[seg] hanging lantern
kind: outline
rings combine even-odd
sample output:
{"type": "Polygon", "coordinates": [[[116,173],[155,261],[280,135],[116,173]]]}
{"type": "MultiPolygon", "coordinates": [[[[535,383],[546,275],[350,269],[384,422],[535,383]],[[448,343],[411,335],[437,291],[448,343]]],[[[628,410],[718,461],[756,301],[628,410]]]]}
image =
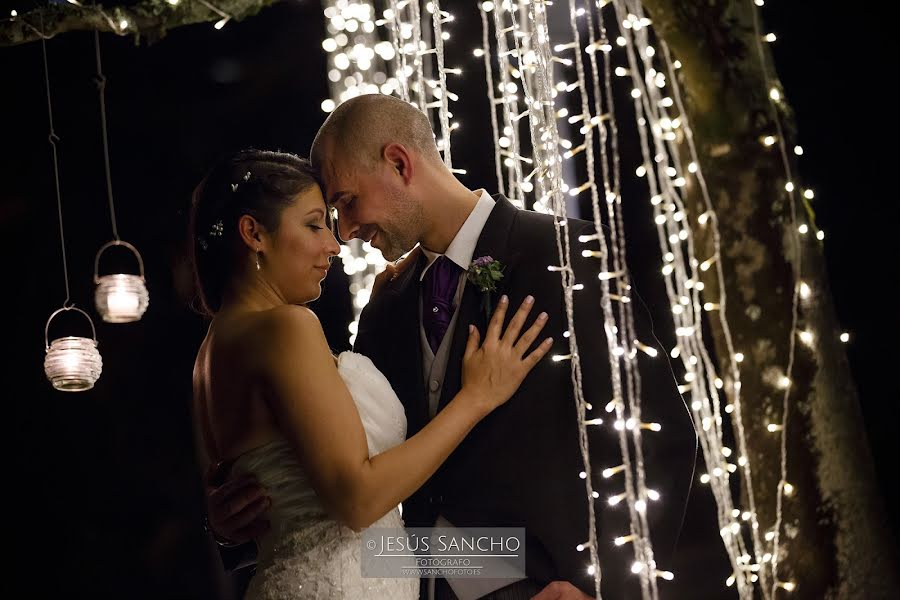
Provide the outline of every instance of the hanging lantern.
{"type": "Polygon", "coordinates": [[[60,308],[53,313],[48,320],[45,329],[45,348],[46,354],[44,364],[46,376],[56,390],[71,392],[90,390],[101,374],[102,368],[102,360],[99,352],[93,322],[85,312],[73,306],[60,308]],[[48,340],[50,322],[58,313],[74,309],[85,316],[91,325],[93,338],[68,336],[55,339],[51,344],[48,340]]]}
{"type": "Polygon", "coordinates": [[[128,243],[120,240],[114,240],[101,247],[96,257],[94,279],[97,286],[95,292],[95,305],[99,314],[104,321],[112,323],[125,323],[139,320],[146,310],[149,302],[149,297],[145,282],[143,261],[135,247],[128,243]],[[99,275],[99,262],[101,254],[110,246],[125,246],[135,254],[139,265],[140,275],[124,274],[99,275]]]}

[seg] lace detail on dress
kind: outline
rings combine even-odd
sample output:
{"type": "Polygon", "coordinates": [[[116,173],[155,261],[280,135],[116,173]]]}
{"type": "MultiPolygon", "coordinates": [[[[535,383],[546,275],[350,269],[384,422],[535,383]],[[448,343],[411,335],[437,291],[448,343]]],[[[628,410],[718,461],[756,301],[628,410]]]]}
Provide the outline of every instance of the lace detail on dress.
{"type": "MultiPolygon", "coordinates": [[[[418,600],[419,580],[415,578],[381,579],[361,577],[361,535],[328,516],[289,444],[282,438],[241,455],[234,463],[235,472],[253,472],[271,495],[272,505],[268,513],[272,526],[268,533],[258,540],[259,550],[257,571],[244,600],[343,599],[359,600],[370,598],[405,600],[418,600]]],[[[403,442],[406,432],[406,420],[402,405],[388,382],[366,356],[344,351],[338,358],[338,370],[357,406],[366,434],[370,457],[403,442]]],[[[372,527],[404,527],[397,508],[374,523],[372,527]]]]}
{"type": "MultiPolygon", "coordinates": [[[[419,594],[419,580],[415,578],[390,579],[361,577],[361,539],[359,534],[329,519],[310,524],[303,529],[283,535],[274,546],[271,560],[264,566],[260,564],[244,600],[337,599],[352,599],[418,600],[419,594]]],[[[371,527],[403,527],[398,510],[394,509],[371,527]]]]}

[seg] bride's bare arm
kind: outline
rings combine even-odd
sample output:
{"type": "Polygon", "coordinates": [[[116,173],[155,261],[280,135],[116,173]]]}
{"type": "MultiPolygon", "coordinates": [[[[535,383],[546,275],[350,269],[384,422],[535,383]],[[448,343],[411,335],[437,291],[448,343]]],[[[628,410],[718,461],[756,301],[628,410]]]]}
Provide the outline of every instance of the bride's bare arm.
{"type": "Polygon", "coordinates": [[[259,356],[261,373],[271,390],[271,409],[283,433],[293,445],[325,507],[339,520],[357,530],[364,528],[385,514],[422,485],[484,416],[509,399],[526,375],[550,349],[549,339],[526,355],[547,320],[543,314],[519,337],[532,303],[526,301],[514,316],[505,332],[501,331],[507,302],[501,302],[494,314],[481,347],[477,330],[471,327],[464,358],[462,390],[420,432],[400,445],[374,457],[369,457],[364,429],[352,398],[338,372],[318,320],[312,312],[302,307],[287,306],[272,310],[267,316],[265,342],[259,356]]]}

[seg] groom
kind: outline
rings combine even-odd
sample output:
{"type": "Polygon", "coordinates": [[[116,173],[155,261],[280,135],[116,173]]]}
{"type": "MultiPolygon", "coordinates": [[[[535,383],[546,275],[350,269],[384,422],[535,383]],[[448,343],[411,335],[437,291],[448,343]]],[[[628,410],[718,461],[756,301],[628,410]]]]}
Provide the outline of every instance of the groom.
{"type": "MultiPolygon", "coordinates": [[[[419,244],[422,251],[376,293],[361,315],[355,350],[368,356],[390,382],[405,407],[409,437],[415,434],[459,391],[467,326],[474,323],[483,333],[488,319],[483,291],[466,277],[473,262],[493,259],[503,274],[488,299],[492,307],[504,293],[515,307],[528,295],[534,296],[536,310],[549,313],[544,332],[556,339],[550,353],[564,358],[540,362],[509,401],[479,423],[435,475],[402,506],[407,527],[525,527],[526,579],[511,583],[475,579],[422,581],[422,598],[441,600],[482,598],[504,600],[536,597],[540,600],[589,598],[594,590],[589,549],[577,549],[589,539],[588,510],[571,372],[567,319],[559,272],[547,269],[560,263],[553,217],[515,208],[506,198],[466,189],[442,163],[427,116],[404,101],[386,95],[366,95],[342,102],[323,124],[312,146],[311,158],[322,179],[326,201],[337,209],[340,238],[367,240],[389,260],[395,260],[419,244]]],[[[628,508],[624,504],[611,508],[605,500],[624,491],[622,473],[605,480],[599,472],[621,462],[617,433],[609,426],[613,417],[602,410],[612,397],[609,358],[603,322],[598,262],[581,251],[599,249],[598,241],[580,242],[578,237],[595,235],[593,224],[569,218],[570,259],[579,291],[574,292],[573,311],[585,400],[593,406],[587,418],[607,421],[602,427],[589,427],[592,481],[601,498],[595,502],[603,598],[619,600],[637,593],[637,576],[631,574],[632,549],[614,547],[612,538],[629,534],[628,508]]],[[[644,414],[664,424],[668,435],[656,447],[645,441],[645,462],[663,466],[650,481],[665,500],[648,508],[658,569],[668,568],[694,459],[693,430],[667,368],[662,377],[646,386],[644,414]]]]}
{"type": "MultiPolygon", "coordinates": [[[[513,307],[532,294],[537,308],[550,315],[545,331],[557,340],[550,354],[570,355],[569,342],[562,334],[568,330],[560,273],[547,268],[560,263],[553,217],[515,208],[505,197],[467,190],[442,163],[427,116],[407,103],[388,95],[365,95],[342,103],[326,120],[312,145],[311,158],[322,179],[326,201],[337,209],[340,238],[367,240],[389,260],[396,260],[418,243],[422,250],[415,263],[396,275],[370,302],[361,315],[355,350],[370,357],[391,383],[405,407],[411,437],[461,389],[461,365],[468,323],[484,330],[487,320],[483,291],[466,277],[474,261],[498,260],[503,270],[489,305],[506,293],[513,307]]],[[[438,598],[531,598],[583,598],[594,590],[589,551],[577,547],[588,540],[588,508],[569,360],[545,360],[535,368],[510,401],[482,421],[424,487],[403,503],[406,526],[525,526],[527,579],[499,589],[466,585],[479,580],[423,582],[423,595],[438,598]]],[[[593,224],[569,219],[569,241],[576,282],[585,288],[574,293],[574,315],[585,399],[595,407],[587,416],[596,419],[612,396],[608,353],[600,303],[601,293],[597,260],[581,256],[584,249],[599,249],[598,242],[579,243],[579,236],[595,234],[593,224]]],[[[599,526],[598,543],[604,569],[612,567],[602,589],[608,598],[623,598],[622,578],[630,565],[621,562],[630,552],[620,548],[606,560],[613,536],[628,534],[627,508],[618,507],[610,530],[599,526]]],[[[617,441],[608,428],[591,427],[590,446],[595,474],[620,462],[617,441]]],[[[612,483],[595,476],[592,481],[604,500],[623,491],[621,476],[612,483]]],[[[693,445],[682,445],[681,485],[687,490],[693,458],[693,445]]],[[[669,391],[654,390],[656,397],[680,402],[671,381],[669,391]]],[[[680,422],[668,424],[691,432],[690,417],[682,411],[680,422]]],[[[598,525],[605,520],[598,502],[598,525]]]]}

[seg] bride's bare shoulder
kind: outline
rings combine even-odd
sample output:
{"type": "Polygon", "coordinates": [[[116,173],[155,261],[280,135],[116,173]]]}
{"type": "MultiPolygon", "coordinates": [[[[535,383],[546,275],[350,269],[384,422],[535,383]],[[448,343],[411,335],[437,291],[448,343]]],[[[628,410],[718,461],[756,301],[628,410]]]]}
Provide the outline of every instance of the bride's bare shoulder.
{"type": "Polygon", "coordinates": [[[279,333],[284,334],[303,334],[322,329],[321,324],[316,314],[305,306],[293,305],[282,305],[256,314],[256,321],[260,330],[267,334],[279,333]]]}
{"type": "Polygon", "coordinates": [[[317,316],[309,309],[303,306],[291,305],[284,305],[261,312],[253,316],[253,343],[261,352],[266,353],[271,350],[279,353],[303,350],[307,352],[317,349],[321,346],[327,349],[327,344],[321,324],[317,316]]]}
{"type": "Polygon", "coordinates": [[[248,353],[252,356],[275,346],[282,347],[303,341],[308,342],[310,338],[325,336],[317,316],[305,306],[285,305],[259,312],[218,315],[214,320],[200,350],[201,355],[210,345],[215,345],[220,351],[226,348],[237,350],[239,354],[246,357],[248,353]]]}

